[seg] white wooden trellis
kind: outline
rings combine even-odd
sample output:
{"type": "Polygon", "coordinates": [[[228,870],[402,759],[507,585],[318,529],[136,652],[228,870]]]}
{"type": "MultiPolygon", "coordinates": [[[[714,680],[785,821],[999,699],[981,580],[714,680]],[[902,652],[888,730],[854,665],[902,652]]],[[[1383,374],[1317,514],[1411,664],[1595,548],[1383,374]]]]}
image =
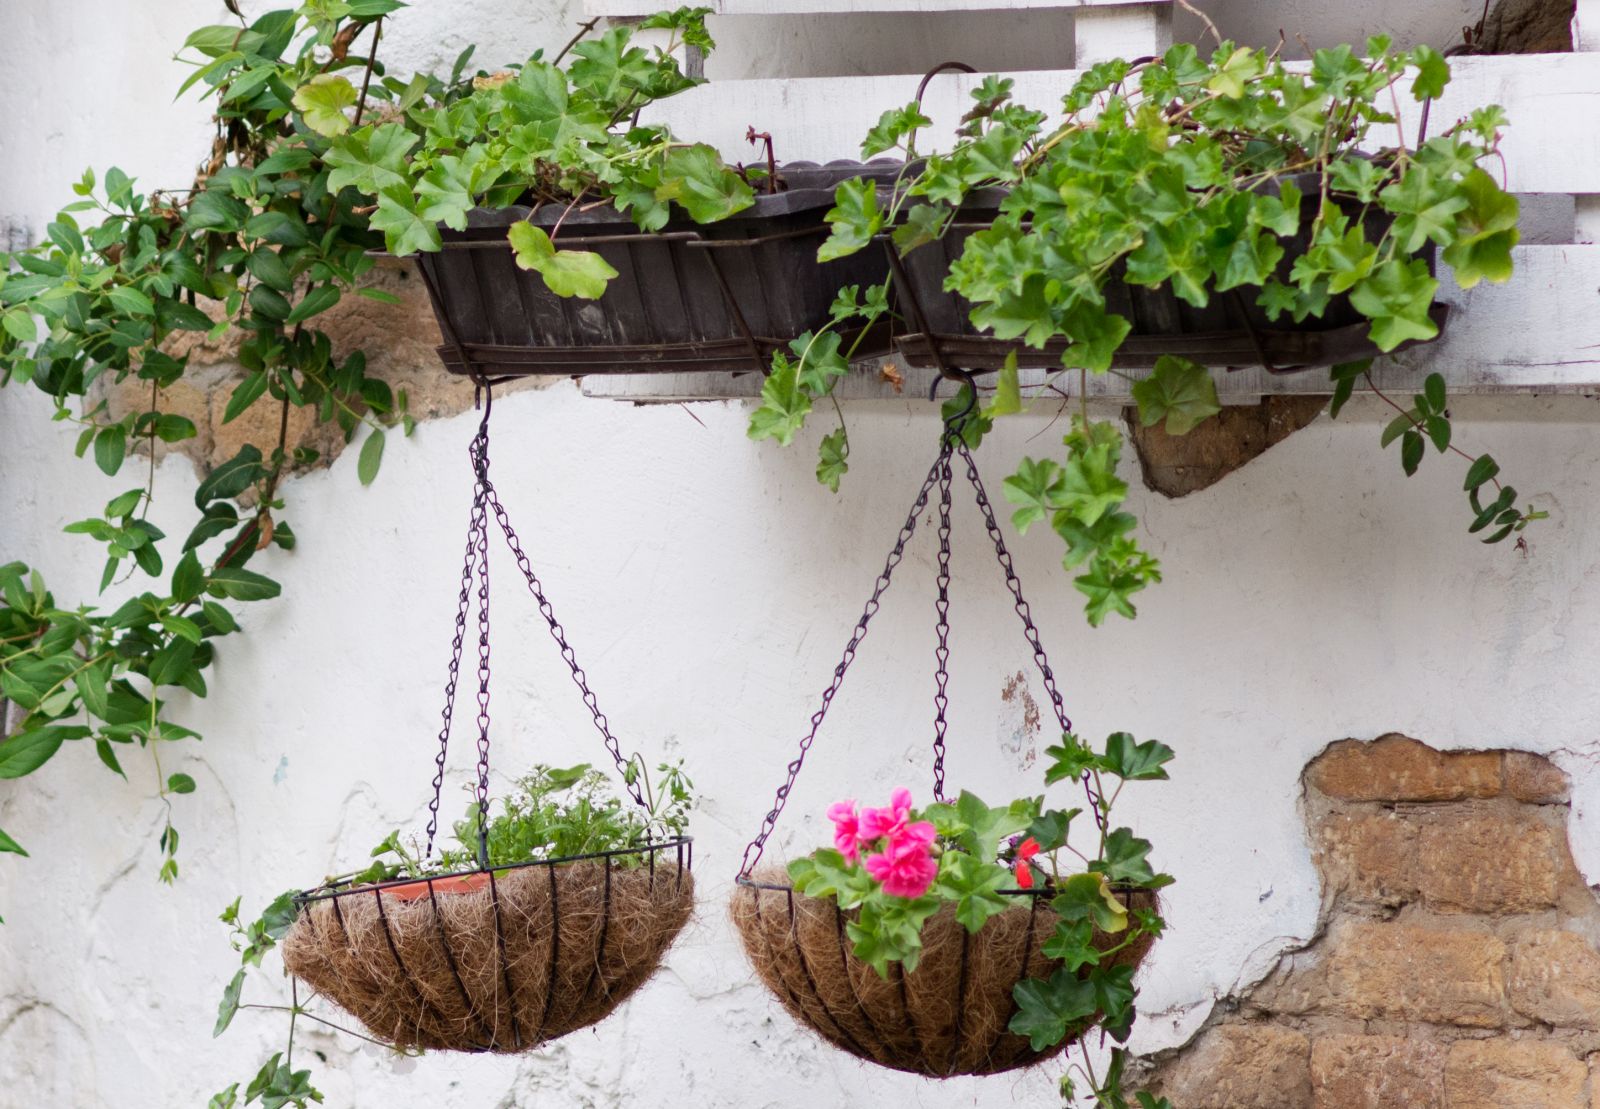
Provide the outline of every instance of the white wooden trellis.
{"type": "MultiPolygon", "coordinates": [[[[1505,187],[1530,198],[1572,197],[1573,227],[1560,240],[1515,248],[1516,275],[1504,286],[1456,287],[1442,264],[1440,298],[1452,306],[1452,320],[1439,340],[1378,361],[1373,375],[1380,385],[1411,389],[1424,373],[1438,371],[1457,393],[1600,392],[1600,0],[1578,0],[1574,29],[1575,54],[1471,56],[1452,59],[1453,80],[1431,112],[1436,125],[1493,102],[1504,106],[1511,121],[1503,142],[1505,187]]],[[[651,118],[717,147],[729,160],[748,159],[745,130],[752,123],[772,132],[781,159],[824,161],[856,155],[856,144],[884,108],[909,101],[920,75],[719,80],[654,106],[651,118]]],[[[706,0],[716,14],[759,16],[1065,9],[1074,11],[1078,67],[1109,58],[1160,54],[1171,44],[1171,0],[951,0],[706,0]]],[[[700,374],[586,377],[582,386],[587,395],[644,402],[734,398],[759,395],[760,375],[700,374]]],[[[1215,372],[1223,400],[1244,403],[1266,394],[1329,392],[1326,373],[1270,374],[1259,368],[1215,372]]],[[[945,74],[933,81],[922,103],[935,125],[923,131],[931,139],[950,134],[980,76],[945,74]]],[[[900,368],[905,383],[898,389],[869,365],[840,382],[835,393],[844,398],[878,398],[927,392],[937,371],[900,368]]],[[[1078,74],[1076,70],[1011,72],[1018,100],[1036,107],[1053,108],[1078,74]]],[[[632,18],[654,10],[647,0],[585,0],[589,15],[632,18]]],[[[1112,374],[1089,379],[1091,396],[1126,401],[1128,382],[1112,374]]],[[[1399,127],[1414,137],[1421,107],[1402,91],[1399,127]]],[[[1024,386],[1038,387],[1046,373],[1023,373],[1024,386]]],[[[1393,130],[1373,135],[1378,144],[1394,144],[1393,130]]]]}

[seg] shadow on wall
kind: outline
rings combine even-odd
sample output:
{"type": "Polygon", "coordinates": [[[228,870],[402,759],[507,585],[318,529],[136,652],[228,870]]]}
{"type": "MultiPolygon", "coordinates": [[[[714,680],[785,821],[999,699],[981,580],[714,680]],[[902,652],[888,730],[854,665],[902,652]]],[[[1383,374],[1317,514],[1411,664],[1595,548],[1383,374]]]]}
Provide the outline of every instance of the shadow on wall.
{"type": "Polygon", "coordinates": [[[1401,735],[1388,735],[1373,742],[1341,741],[1310,762],[1304,774],[1303,809],[1322,886],[1323,905],[1316,937],[1245,994],[1222,1001],[1207,1026],[1187,1046],[1147,1062],[1141,1082],[1183,1109],[1584,1109],[1600,1072],[1600,903],[1579,874],[1567,846],[1568,781],[1543,757],[1515,751],[1441,752],[1401,735]]]}

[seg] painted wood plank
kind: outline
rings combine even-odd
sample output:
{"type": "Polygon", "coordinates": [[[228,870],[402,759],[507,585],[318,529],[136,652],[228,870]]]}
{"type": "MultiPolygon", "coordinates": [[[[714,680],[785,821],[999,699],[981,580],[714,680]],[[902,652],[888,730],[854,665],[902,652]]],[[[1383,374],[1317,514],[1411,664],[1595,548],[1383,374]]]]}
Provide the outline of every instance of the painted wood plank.
{"type": "MultiPolygon", "coordinates": [[[[701,0],[700,6],[710,7],[715,15],[741,16],[811,15],[889,13],[929,14],[950,12],[1066,9],[1120,6],[1170,6],[1171,0],[701,0]]],[[[585,0],[585,12],[591,16],[624,17],[645,16],[661,10],[663,5],[645,0],[585,0]]]]}
{"type": "MultiPolygon", "coordinates": [[[[1453,393],[1600,393],[1600,245],[1540,245],[1515,249],[1516,276],[1503,286],[1484,284],[1465,291],[1444,276],[1440,297],[1452,306],[1452,319],[1440,340],[1377,361],[1373,375],[1380,387],[1408,393],[1431,371],[1443,374],[1453,393]]],[[[582,382],[585,395],[646,403],[756,397],[762,383],[758,375],[683,374],[629,377],[590,377],[582,382]]],[[[1221,397],[1241,403],[1266,394],[1325,394],[1330,391],[1327,374],[1317,371],[1282,376],[1249,367],[1235,371],[1215,371],[1221,397]]],[[[836,388],[841,399],[891,399],[902,396],[926,397],[936,372],[901,368],[905,381],[900,392],[883,379],[876,364],[857,368],[836,388]]],[[[1129,399],[1128,380],[1108,374],[1089,378],[1090,396],[1123,403],[1129,399]]],[[[1048,375],[1038,372],[1023,375],[1024,386],[1037,391],[1048,375]]],[[[1076,375],[1069,375],[1058,384],[1076,391],[1076,375]]]]}
{"type": "MultiPolygon", "coordinates": [[[[1600,84],[1600,53],[1454,58],[1454,79],[1430,114],[1435,129],[1481,105],[1500,103],[1511,120],[1502,145],[1506,186],[1516,193],[1600,194],[1600,84]]],[[[668,122],[678,134],[714,144],[730,160],[748,160],[753,154],[744,137],[748,126],[773,133],[779,159],[824,161],[857,155],[859,141],[885,108],[910,101],[918,82],[917,75],[715,81],[657,104],[645,115],[653,122],[668,122]]],[[[922,149],[934,150],[948,141],[981,76],[943,73],[930,85],[923,106],[936,125],[923,131],[922,149]]],[[[1020,101],[1048,111],[1077,76],[1076,71],[1036,71],[1011,74],[1020,101]]],[[[1399,90],[1400,114],[1407,136],[1414,138],[1421,108],[1405,90],[1399,90]]],[[[1393,142],[1392,128],[1389,135],[1375,134],[1376,143],[1393,142]]]]}
{"type": "Polygon", "coordinates": [[[1119,5],[1086,9],[1074,16],[1075,66],[1081,69],[1109,60],[1163,55],[1172,44],[1172,5],[1119,5]]]}

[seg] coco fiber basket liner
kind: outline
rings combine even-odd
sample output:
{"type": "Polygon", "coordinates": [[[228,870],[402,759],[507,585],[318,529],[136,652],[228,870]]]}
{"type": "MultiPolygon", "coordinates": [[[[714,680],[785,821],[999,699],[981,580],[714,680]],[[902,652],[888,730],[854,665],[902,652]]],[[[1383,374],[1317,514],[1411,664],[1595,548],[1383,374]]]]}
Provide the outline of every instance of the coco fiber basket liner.
{"type": "MultiPolygon", "coordinates": [[[[1039,1053],[1032,1050],[1027,1039],[1006,1030],[1016,1006],[1011,989],[1025,978],[1048,977],[1063,965],[1042,952],[1058,921],[1043,898],[1028,894],[973,935],[955,919],[954,906],[946,903],[922,928],[924,951],[917,969],[908,973],[895,963],[885,979],[854,955],[844,927],[850,917],[831,900],[800,895],[781,883],[781,871],[765,872],[768,881],[739,883],[732,901],[732,915],[756,973],[796,1019],[835,1046],[869,1062],[930,1077],[996,1074],[1044,1061],[1065,1051],[1077,1039],[1073,1035],[1039,1053]]],[[[1151,946],[1151,937],[1146,937],[1109,959],[1110,965],[1139,965],[1151,946]]],[[[1119,894],[1130,907],[1155,908],[1156,896],[1147,890],[1119,894]]],[[[1115,945],[1116,939],[1096,931],[1094,944],[1101,951],[1115,945]]]]}
{"type": "Polygon", "coordinates": [[[308,898],[281,947],[287,969],[358,1018],[378,1038],[399,1047],[506,1053],[524,1051],[604,1018],[649,978],[693,911],[693,882],[681,840],[630,853],[630,866],[618,856],[564,863],[523,865],[486,872],[489,879],[469,892],[432,891],[407,899],[392,892],[405,882],[353,888],[308,898]]]}

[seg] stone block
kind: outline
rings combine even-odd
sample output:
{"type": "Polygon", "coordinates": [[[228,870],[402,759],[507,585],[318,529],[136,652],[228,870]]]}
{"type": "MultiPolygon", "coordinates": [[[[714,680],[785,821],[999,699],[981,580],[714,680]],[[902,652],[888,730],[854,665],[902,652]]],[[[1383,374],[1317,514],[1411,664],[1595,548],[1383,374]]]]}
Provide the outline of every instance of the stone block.
{"type": "Polygon", "coordinates": [[[1565,842],[1536,809],[1497,806],[1488,808],[1460,808],[1429,814],[1421,827],[1413,876],[1421,896],[1430,906],[1444,910],[1489,913],[1528,913],[1556,905],[1565,854],[1565,842]]]}
{"type": "Polygon", "coordinates": [[[1555,1026],[1592,1030],[1600,1029],[1600,950],[1586,937],[1572,931],[1538,930],[1519,936],[1513,943],[1509,984],[1511,1000],[1516,1011],[1538,1022],[1555,1026]]]}
{"type": "Polygon", "coordinates": [[[1569,781],[1565,773],[1544,757],[1526,752],[1508,751],[1505,755],[1505,783],[1507,792],[1520,801],[1537,804],[1565,803],[1569,797],[1569,781]]]}
{"type": "Polygon", "coordinates": [[[1310,1041],[1304,1033],[1270,1024],[1220,1025],[1204,1033],[1165,1073],[1160,1084],[1161,1093],[1183,1109],[1313,1109],[1310,1067],[1310,1041]]]}
{"type": "Polygon", "coordinates": [[[1392,1109],[1402,1106],[1412,1109],[1445,1109],[1444,1076],[1447,1046],[1431,1040],[1409,1037],[1332,1034],[1316,1038],[1311,1050],[1311,1077],[1314,1109],[1392,1109]]]}
{"type": "Polygon", "coordinates": [[[1588,1070],[1564,1044],[1527,1040],[1497,1039],[1465,1040],[1453,1044],[1446,1065],[1445,1083],[1449,1109],[1585,1109],[1588,1103],[1584,1090],[1588,1070]]]}
{"type": "Polygon", "coordinates": [[[1328,797],[1350,801],[1437,802],[1497,796],[1503,783],[1500,752],[1443,753],[1406,736],[1388,735],[1369,743],[1350,740],[1336,743],[1307,768],[1307,781],[1328,797]]]}

